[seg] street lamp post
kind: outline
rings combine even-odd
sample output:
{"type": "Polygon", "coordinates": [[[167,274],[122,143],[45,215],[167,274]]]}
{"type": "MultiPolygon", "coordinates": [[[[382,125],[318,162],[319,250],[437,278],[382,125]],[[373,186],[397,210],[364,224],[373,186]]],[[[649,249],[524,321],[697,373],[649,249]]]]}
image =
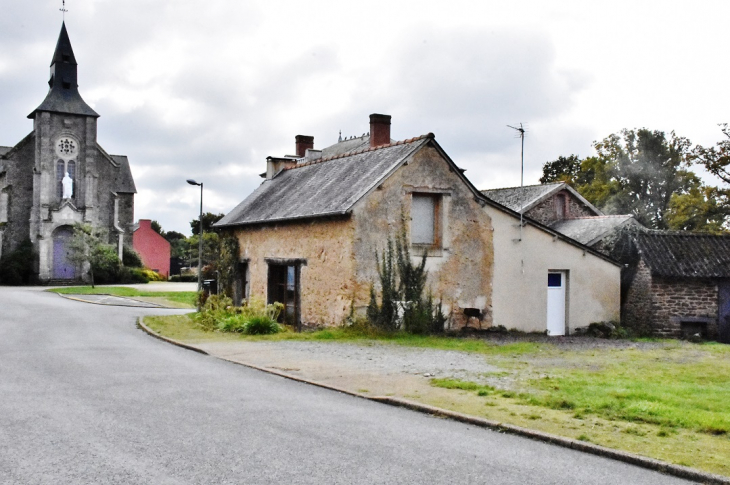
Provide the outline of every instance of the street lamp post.
{"type": "Polygon", "coordinates": [[[202,265],[203,243],[203,183],[201,182],[199,183],[192,179],[187,179],[187,183],[191,185],[200,186],[200,202],[199,225],[199,237],[198,272],[198,292],[202,291],[202,265]]]}

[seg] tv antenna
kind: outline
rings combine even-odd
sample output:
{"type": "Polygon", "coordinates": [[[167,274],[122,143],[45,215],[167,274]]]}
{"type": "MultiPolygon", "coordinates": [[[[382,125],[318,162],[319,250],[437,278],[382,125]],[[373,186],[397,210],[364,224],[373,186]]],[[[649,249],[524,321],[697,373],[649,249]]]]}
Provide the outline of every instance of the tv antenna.
{"type": "MultiPolygon", "coordinates": [[[[524,143],[525,135],[526,131],[523,126],[523,123],[519,123],[519,127],[508,125],[506,126],[517,131],[521,140],[521,168],[520,187],[522,188],[524,185],[524,143]]],[[[519,240],[522,240],[523,214],[523,208],[521,205],[520,210],[520,236],[519,240]]]]}
{"type": "Polygon", "coordinates": [[[58,10],[61,11],[63,16],[63,20],[65,21],[65,13],[69,11],[65,8],[65,0],[62,0],[62,8],[58,10]]]}

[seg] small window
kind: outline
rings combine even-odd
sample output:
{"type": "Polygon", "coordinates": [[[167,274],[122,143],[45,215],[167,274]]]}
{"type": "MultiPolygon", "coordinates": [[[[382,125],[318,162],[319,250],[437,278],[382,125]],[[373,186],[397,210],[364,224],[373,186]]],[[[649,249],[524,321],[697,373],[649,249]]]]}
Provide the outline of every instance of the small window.
{"type": "Polygon", "coordinates": [[[548,276],[548,287],[561,287],[562,285],[562,274],[560,273],[549,273],[548,276]]]}
{"type": "Polygon", "coordinates": [[[437,247],[441,246],[440,221],[440,208],[441,196],[430,194],[418,194],[414,193],[412,196],[411,211],[411,240],[412,244],[417,245],[437,247]]]}
{"type": "Polygon", "coordinates": [[[568,199],[566,194],[558,194],[555,198],[556,216],[560,220],[564,219],[568,217],[568,199]]]}

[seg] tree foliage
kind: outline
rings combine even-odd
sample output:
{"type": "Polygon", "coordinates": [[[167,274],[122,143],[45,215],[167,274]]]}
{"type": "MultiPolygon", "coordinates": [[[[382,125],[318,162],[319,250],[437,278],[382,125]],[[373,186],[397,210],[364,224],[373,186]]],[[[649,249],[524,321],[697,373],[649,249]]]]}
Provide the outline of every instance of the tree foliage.
{"type": "Polygon", "coordinates": [[[108,243],[108,233],[102,228],[94,227],[90,224],[82,223],[76,223],[73,227],[73,235],[69,242],[69,261],[79,268],[83,267],[85,263],[89,262],[89,273],[91,286],[94,287],[96,276],[99,276],[101,281],[113,280],[115,276],[119,274],[121,268],[121,264],[114,246],[108,243]]]}
{"type": "MultiPolygon", "coordinates": [[[[641,224],[653,229],[678,229],[716,232],[721,231],[728,214],[725,192],[704,185],[691,168],[699,152],[697,147],[693,149],[689,140],[672,132],[667,136],[664,132],[643,129],[625,130],[593,143],[597,154],[581,161],[578,167],[576,156],[561,157],[544,165],[541,182],[566,181],[576,188],[580,194],[597,207],[609,214],[633,214],[641,224]]],[[[707,150],[703,153],[720,153],[707,150]]]]}
{"type": "Polygon", "coordinates": [[[727,122],[719,125],[725,138],[719,142],[714,147],[706,148],[698,145],[695,149],[694,153],[700,163],[711,173],[721,179],[725,183],[730,184],[730,129],[727,122]]]}
{"type": "Polygon", "coordinates": [[[580,174],[581,166],[581,161],[579,157],[573,154],[567,157],[559,156],[557,160],[546,162],[543,166],[543,176],[539,179],[540,183],[544,184],[556,182],[567,182],[573,185],[576,177],[580,174]]]}
{"type": "Polygon", "coordinates": [[[0,284],[9,285],[23,285],[30,284],[34,274],[34,269],[35,253],[30,239],[26,239],[13,251],[3,255],[0,259],[0,284]]]}
{"type": "MultiPolygon", "coordinates": [[[[215,214],[208,212],[202,215],[203,225],[203,230],[206,234],[212,230],[212,225],[217,222],[225,216],[221,213],[215,214]]],[[[199,234],[200,230],[200,218],[196,218],[190,222],[192,233],[194,236],[199,234]]]]}

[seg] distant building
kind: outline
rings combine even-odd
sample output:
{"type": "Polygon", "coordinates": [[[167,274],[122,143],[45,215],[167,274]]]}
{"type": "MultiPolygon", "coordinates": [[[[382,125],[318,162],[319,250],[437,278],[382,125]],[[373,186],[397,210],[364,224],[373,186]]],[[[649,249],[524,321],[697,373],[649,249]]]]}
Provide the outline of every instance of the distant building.
{"type": "Polygon", "coordinates": [[[147,219],[140,219],[136,228],[133,234],[133,245],[134,249],[140,256],[145,267],[149,268],[166,277],[170,276],[170,262],[171,246],[168,241],[151,227],[151,220],[147,219]]]}
{"type": "Polygon", "coordinates": [[[33,120],[33,131],[13,147],[0,147],[0,256],[12,252],[26,239],[31,241],[38,257],[34,264],[38,281],[78,279],[81,275],[80,270],[68,261],[68,245],[74,223],[88,223],[107,230],[110,243],[115,245],[121,260],[122,246],[132,246],[132,232],[135,186],[127,156],[110,155],[97,144],[97,113],[85,103],[78,92],[77,65],[66,28],[63,23],[51,64],[50,89],[45,99],[28,117],[33,120]]]}

